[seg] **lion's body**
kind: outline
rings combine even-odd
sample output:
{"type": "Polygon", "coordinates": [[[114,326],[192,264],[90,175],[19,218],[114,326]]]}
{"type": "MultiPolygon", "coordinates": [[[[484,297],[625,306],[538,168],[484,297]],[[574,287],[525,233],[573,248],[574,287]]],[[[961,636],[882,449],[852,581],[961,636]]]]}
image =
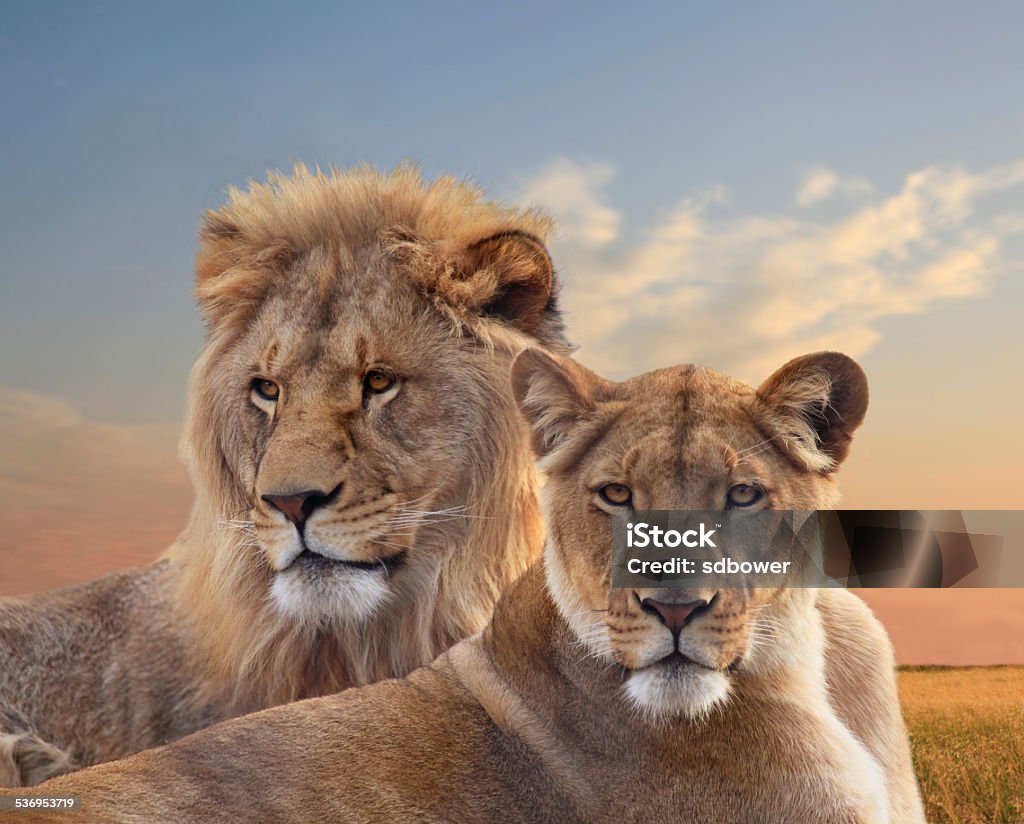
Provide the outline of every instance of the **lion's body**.
{"type": "Polygon", "coordinates": [[[221,719],[192,700],[197,679],[187,655],[187,645],[172,610],[174,590],[173,561],[162,561],[149,567],[122,572],[41,596],[0,603],[0,660],[7,662],[0,673],[0,786],[37,783],[58,773],[165,743],[221,719]],[[11,765],[21,765],[16,774],[11,765]]]}
{"type": "Polygon", "coordinates": [[[624,488],[637,508],[717,509],[754,472],[765,490],[758,504],[795,509],[835,503],[835,489],[828,473],[841,461],[866,406],[866,383],[853,362],[832,354],[793,361],[755,392],[703,369],[664,370],[614,385],[571,363],[528,351],[517,360],[512,381],[548,476],[545,495],[548,533],[544,560],[505,592],[488,627],[408,677],[231,720],[165,748],[52,781],[43,788],[48,794],[81,796],[84,821],[194,820],[548,822],[736,822],[775,821],[877,824],[924,821],[896,697],[891,651],[880,625],[851,593],[804,589],[636,590],[610,588],[610,508],[625,503],[624,488]],[[685,606],[697,619],[669,631],[668,605],[685,606]],[[763,429],[784,424],[791,440],[766,448],[763,429]],[[804,410],[811,402],[835,410],[835,419],[815,418],[804,410]],[[816,433],[794,445],[792,432],[813,425],[816,433]]]}
{"type": "Polygon", "coordinates": [[[535,476],[526,431],[508,386],[514,356],[527,344],[563,349],[553,271],[542,241],[549,227],[543,216],[489,204],[476,188],[448,179],[424,182],[414,170],[402,168],[387,176],[365,169],[316,176],[303,170],[232,195],[226,208],[206,216],[197,259],[197,297],[208,328],[205,345],[192,373],[183,451],[197,493],[190,521],[162,563],[57,592],[0,600],[0,784],[20,785],[167,742],[222,718],[407,673],[484,626],[500,593],[539,556],[542,537],[535,476]]]}

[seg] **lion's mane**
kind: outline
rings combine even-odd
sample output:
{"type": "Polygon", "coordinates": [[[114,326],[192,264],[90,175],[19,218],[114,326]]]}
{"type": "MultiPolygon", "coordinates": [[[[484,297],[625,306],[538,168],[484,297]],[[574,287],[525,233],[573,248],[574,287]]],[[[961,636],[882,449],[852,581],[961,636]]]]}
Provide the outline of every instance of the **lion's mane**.
{"type": "MultiPolygon", "coordinates": [[[[197,258],[197,297],[208,328],[207,342],[191,374],[187,422],[181,447],[198,494],[188,527],[169,553],[181,564],[176,610],[196,633],[195,663],[215,676],[201,694],[203,700],[228,701],[234,713],[404,674],[484,625],[499,594],[538,554],[541,531],[528,446],[511,403],[507,415],[494,419],[482,443],[467,437],[464,449],[484,448],[467,483],[465,506],[474,518],[445,521],[421,532],[419,541],[449,546],[438,575],[415,589],[404,603],[391,603],[379,618],[364,624],[340,621],[325,627],[294,621],[275,610],[266,597],[270,571],[240,531],[223,528],[253,501],[231,468],[235,451],[246,447],[232,438],[220,387],[210,378],[211,368],[246,330],[267,294],[283,278],[297,277],[293,263],[309,256],[325,258],[316,287],[328,293],[337,274],[360,264],[361,250],[376,249],[434,301],[456,339],[471,336],[493,357],[510,360],[530,340],[565,350],[552,279],[543,306],[523,301],[520,289],[529,291],[551,224],[541,213],[506,208],[484,200],[478,187],[446,177],[425,183],[415,168],[404,166],[387,175],[368,168],[328,173],[297,168],[291,176],[272,174],[266,184],[251,183],[247,191],[231,190],[226,207],[206,215],[197,258]],[[520,236],[531,240],[526,250],[499,250],[472,272],[461,258],[483,239],[520,236]]],[[[363,304],[351,311],[373,311],[363,304]]]]}

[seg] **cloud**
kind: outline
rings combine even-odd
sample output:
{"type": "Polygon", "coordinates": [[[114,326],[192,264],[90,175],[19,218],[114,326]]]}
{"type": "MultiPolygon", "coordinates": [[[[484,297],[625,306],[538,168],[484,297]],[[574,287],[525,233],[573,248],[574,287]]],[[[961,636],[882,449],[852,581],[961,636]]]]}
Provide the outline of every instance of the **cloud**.
{"type": "Polygon", "coordinates": [[[873,190],[871,184],[864,180],[853,177],[842,176],[832,170],[822,167],[818,167],[811,170],[806,174],[797,191],[796,200],[800,206],[809,206],[838,193],[848,196],[863,195],[873,190]]]}
{"type": "Polygon", "coordinates": [[[607,205],[601,191],[615,176],[611,166],[604,164],[579,165],[561,157],[551,163],[535,176],[524,181],[520,190],[520,200],[528,204],[534,203],[541,204],[557,218],[560,232],[585,246],[602,247],[619,237],[620,215],[607,205]]]}
{"type": "MultiPolygon", "coordinates": [[[[553,246],[563,278],[563,305],[569,308],[569,334],[581,346],[580,359],[614,378],[669,364],[690,361],[714,366],[749,382],[757,382],[790,357],[818,349],[836,349],[862,356],[881,340],[880,322],[887,318],[925,313],[941,303],[982,295],[990,286],[1003,237],[1024,228],[1019,214],[982,219],[975,214],[976,203],[987,195],[1024,184],[1024,161],[975,173],[955,167],[931,166],[908,174],[898,191],[875,195],[827,221],[784,213],[717,218],[714,207],[723,197],[720,188],[683,198],[636,241],[587,245],[573,223],[553,246]]],[[[599,175],[563,160],[549,168],[554,182],[574,181],[575,202],[608,205],[602,191],[612,173],[605,166],[599,175]]],[[[559,211],[565,200],[547,203],[537,193],[566,191],[564,185],[547,185],[543,173],[531,181],[529,201],[559,211]]]]}
{"type": "Polygon", "coordinates": [[[87,420],[71,405],[60,399],[13,389],[0,390],[0,594],[49,589],[155,559],[185,524],[191,493],[185,471],[176,458],[177,427],[108,424],[87,420]]]}

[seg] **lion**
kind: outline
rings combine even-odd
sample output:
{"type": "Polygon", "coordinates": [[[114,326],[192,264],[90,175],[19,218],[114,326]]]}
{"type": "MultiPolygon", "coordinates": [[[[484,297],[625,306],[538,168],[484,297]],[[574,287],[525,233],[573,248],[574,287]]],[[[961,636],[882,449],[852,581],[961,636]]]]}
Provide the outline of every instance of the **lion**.
{"type": "Polygon", "coordinates": [[[546,244],[551,222],[541,213],[489,203],[477,187],[448,177],[426,182],[414,168],[405,165],[386,175],[367,168],[322,173],[299,169],[230,194],[228,205],[204,217],[196,263],[196,295],[208,333],[191,376],[182,448],[197,495],[187,526],[164,560],[51,593],[0,600],[0,785],[32,785],[50,776],[159,745],[234,715],[407,673],[484,626],[500,593],[538,557],[543,543],[535,474],[525,426],[508,387],[512,358],[527,345],[567,351],[558,307],[556,278],[546,244]]]}
{"type": "MultiPolygon", "coordinates": [[[[212,727],[172,745],[54,780],[40,789],[53,796],[78,795],[83,821],[223,820],[342,821],[577,822],[924,822],[889,658],[867,668],[888,667],[885,681],[861,688],[867,710],[891,732],[868,741],[843,721],[829,695],[826,672],[851,651],[827,640],[829,625],[845,619],[870,648],[881,630],[849,592],[798,588],[700,590],[611,588],[611,516],[634,509],[817,509],[837,504],[834,476],[867,409],[867,383],[860,366],[844,355],[826,351],[788,362],[755,390],[704,367],[666,368],[615,384],[570,361],[530,348],[518,357],[512,371],[513,386],[547,480],[544,492],[547,536],[543,559],[504,593],[487,628],[407,677],[264,711],[212,727]]],[[[855,655],[841,666],[861,666],[855,655]]]]}

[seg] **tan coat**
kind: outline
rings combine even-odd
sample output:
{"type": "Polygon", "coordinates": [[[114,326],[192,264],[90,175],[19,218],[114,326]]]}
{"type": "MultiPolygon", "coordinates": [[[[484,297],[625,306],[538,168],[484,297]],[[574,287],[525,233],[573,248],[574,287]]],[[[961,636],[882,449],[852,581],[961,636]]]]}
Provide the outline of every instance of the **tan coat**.
{"type": "MultiPolygon", "coordinates": [[[[78,822],[228,821],[469,822],[653,822],[881,822],[888,816],[876,807],[879,780],[863,748],[835,734],[838,722],[822,703],[779,691],[779,678],[802,684],[802,672],[790,672],[769,681],[738,677],[732,701],[704,721],[681,720],[653,725],[629,709],[622,697],[622,672],[581,655],[576,640],[550,600],[540,567],[533,569],[506,594],[485,634],[461,643],[408,678],[269,710],[216,726],[171,746],[53,780],[37,792],[82,797],[78,822]]],[[[23,814],[18,821],[62,820],[62,814],[23,814]]]]}

